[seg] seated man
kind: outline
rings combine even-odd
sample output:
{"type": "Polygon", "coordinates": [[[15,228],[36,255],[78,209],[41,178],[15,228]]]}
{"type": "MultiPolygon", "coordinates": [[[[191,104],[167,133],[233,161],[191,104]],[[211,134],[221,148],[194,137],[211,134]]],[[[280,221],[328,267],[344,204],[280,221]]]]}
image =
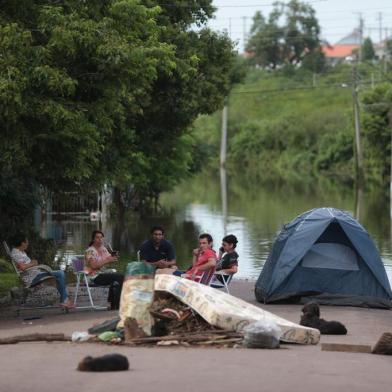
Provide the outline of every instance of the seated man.
{"type": "MultiPolygon", "coordinates": [[[[217,264],[216,271],[225,274],[232,275],[238,272],[238,254],[235,250],[236,246],[238,242],[237,237],[231,234],[226,236],[222,240],[222,246],[219,250],[219,259],[217,264]]],[[[217,274],[216,277],[223,284],[222,277],[217,274]]]]}
{"type": "Polygon", "coordinates": [[[168,268],[172,268],[176,269],[175,251],[173,245],[168,241],[164,237],[164,229],[160,226],[154,226],[151,230],[151,234],[152,238],[146,241],[141,245],[139,249],[140,253],[140,259],[143,261],[153,265],[158,269],[168,268]]]}
{"type": "Polygon", "coordinates": [[[13,241],[13,248],[11,252],[11,256],[17,267],[22,272],[21,277],[24,283],[28,286],[33,286],[39,284],[44,276],[53,276],[56,280],[57,286],[60,296],[60,306],[69,309],[74,307],[73,302],[69,299],[66,287],[64,270],[45,272],[38,268],[35,268],[38,264],[37,260],[31,260],[27,255],[25,251],[28,248],[29,242],[25,235],[16,235],[13,241]]]}
{"type": "MultiPolygon", "coordinates": [[[[192,266],[188,270],[184,271],[176,271],[172,272],[174,275],[183,277],[192,280],[205,284],[208,284],[215,270],[216,262],[217,257],[215,252],[212,248],[213,240],[211,234],[204,233],[199,236],[199,248],[193,249],[193,255],[192,266]],[[205,277],[204,272],[209,272],[205,277]]],[[[170,271],[166,270],[162,270],[162,273],[171,273],[170,271]]]]}

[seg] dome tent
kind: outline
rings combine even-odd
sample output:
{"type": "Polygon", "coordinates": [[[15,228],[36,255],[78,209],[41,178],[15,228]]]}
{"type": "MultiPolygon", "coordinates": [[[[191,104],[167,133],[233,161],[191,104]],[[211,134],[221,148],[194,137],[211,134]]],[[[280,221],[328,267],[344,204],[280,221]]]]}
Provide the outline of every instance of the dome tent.
{"type": "Polygon", "coordinates": [[[351,216],[346,212],[332,208],[317,208],[304,213],[283,227],[275,241],[262,271],[256,283],[255,292],[257,300],[264,303],[289,302],[304,302],[315,299],[319,304],[331,305],[343,305],[384,308],[392,308],[392,294],[384,266],[378,251],[373,241],[365,229],[351,216]]]}

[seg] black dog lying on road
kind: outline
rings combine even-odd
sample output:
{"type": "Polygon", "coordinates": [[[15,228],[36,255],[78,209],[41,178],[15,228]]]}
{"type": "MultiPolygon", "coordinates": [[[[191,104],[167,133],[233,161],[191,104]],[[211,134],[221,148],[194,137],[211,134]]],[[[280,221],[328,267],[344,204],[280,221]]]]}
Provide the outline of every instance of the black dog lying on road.
{"type": "Polygon", "coordinates": [[[320,309],[318,303],[314,302],[308,302],[302,309],[303,315],[301,316],[300,325],[317,329],[323,334],[343,335],[347,334],[347,330],[345,326],[341,323],[337,321],[327,321],[320,318],[320,309]]]}
{"type": "Polygon", "coordinates": [[[127,357],[120,354],[109,354],[99,357],[94,357],[88,356],[83,359],[78,365],[77,370],[82,371],[102,372],[107,371],[114,371],[129,370],[129,363],[127,357]]]}

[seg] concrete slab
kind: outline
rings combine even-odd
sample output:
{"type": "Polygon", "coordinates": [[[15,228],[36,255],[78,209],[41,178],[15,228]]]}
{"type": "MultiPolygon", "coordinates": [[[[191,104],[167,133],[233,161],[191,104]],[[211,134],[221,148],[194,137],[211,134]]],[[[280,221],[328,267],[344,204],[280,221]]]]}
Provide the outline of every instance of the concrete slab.
{"type": "MultiPolygon", "coordinates": [[[[383,392],[392,389],[392,357],[358,353],[331,352],[321,351],[321,345],[312,346],[284,345],[280,350],[191,348],[177,348],[165,347],[139,348],[117,347],[100,344],[50,343],[20,343],[16,345],[0,346],[0,366],[1,372],[0,391],[38,391],[43,392],[50,391],[63,392],[79,390],[96,392],[112,390],[117,392],[133,390],[140,391],[165,391],[182,389],[188,391],[271,391],[275,392],[286,391],[361,391],[383,392]],[[131,370],[127,372],[105,373],[83,373],[75,370],[78,362],[86,355],[101,355],[114,352],[122,353],[129,358],[131,370]]],[[[339,320],[345,324],[349,332],[347,336],[322,336],[321,342],[334,343],[369,344],[374,345],[383,332],[392,331],[392,311],[385,310],[339,307],[321,307],[322,318],[339,320]]],[[[69,334],[76,330],[83,331],[95,323],[115,317],[117,312],[97,311],[76,311],[66,315],[51,311],[40,312],[41,319],[28,321],[15,318],[0,319],[0,337],[37,332],[62,332],[69,334]]],[[[299,322],[301,305],[262,305],[256,302],[253,294],[254,282],[234,281],[231,286],[232,294],[239,297],[291,321],[299,322]]]]}

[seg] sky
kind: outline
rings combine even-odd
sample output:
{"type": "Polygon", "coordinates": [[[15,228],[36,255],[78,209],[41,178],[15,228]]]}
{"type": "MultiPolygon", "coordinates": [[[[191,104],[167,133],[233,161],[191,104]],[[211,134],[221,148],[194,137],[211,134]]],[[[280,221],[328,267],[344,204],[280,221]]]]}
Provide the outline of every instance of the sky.
{"type": "MultiPolygon", "coordinates": [[[[307,2],[314,8],[321,27],[321,38],[327,40],[330,44],[334,44],[350,32],[359,25],[359,13],[362,13],[362,17],[364,21],[364,37],[370,36],[375,44],[380,41],[380,25],[383,40],[387,34],[392,36],[392,0],[308,0],[307,2]]],[[[252,22],[252,18],[257,11],[261,11],[265,16],[269,14],[272,9],[272,5],[275,0],[214,0],[213,3],[217,9],[214,20],[210,21],[209,26],[214,29],[220,31],[227,31],[233,41],[237,41],[237,48],[241,53],[243,49],[244,36],[250,29],[252,22]]]]}

